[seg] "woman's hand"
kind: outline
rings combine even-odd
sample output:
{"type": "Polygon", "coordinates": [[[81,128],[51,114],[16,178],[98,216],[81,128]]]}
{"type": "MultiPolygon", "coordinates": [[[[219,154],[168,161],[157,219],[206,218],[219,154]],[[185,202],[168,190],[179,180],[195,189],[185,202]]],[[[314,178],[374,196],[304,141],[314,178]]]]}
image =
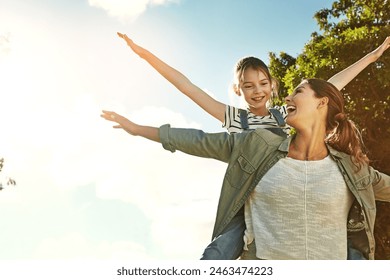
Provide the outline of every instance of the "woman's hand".
{"type": "Polygon", "coordinates": [[[132,122],[126,118],[112,111],[110,111],[102,110],[102,112],[101,117],[109,121],[111,121],[116,123],[118,123],[112,127],[115,128],[119,128],[123,129],[130,134],[136,136],[138,135],[137,130],[140,126],[132,122]]]}
{"type": "Polygon", "coordinates": [[[390,46],[390,36],[388,36],[385,40],[378,48],[371,52],[376,61],[390,46]]]}
{"type": "Polygon", "coordinates": [[[382,44],[377,48],[371,52],[367,54],[362,58],[353,64],[331,77],[328,81],[329,82],[336,86],[337,89],[341,90],[351,81],[363,70],[369,65],[377,60],[390,46],[390,36],[388,36],[382,44]]]}
{"type": "Polygon", "coordinates": [[[115,128],[119,128],[123,129],[130,134],[134,136],[140,136],[153,141],[160,142],[159,129],[156,127],[147,126],[139,125],[116,113],[112,111],[110,111],[102,110],[102,112],[101,117],[109,121],[111,121],[116,123],[118,123],[112,127],[115,128]]]}

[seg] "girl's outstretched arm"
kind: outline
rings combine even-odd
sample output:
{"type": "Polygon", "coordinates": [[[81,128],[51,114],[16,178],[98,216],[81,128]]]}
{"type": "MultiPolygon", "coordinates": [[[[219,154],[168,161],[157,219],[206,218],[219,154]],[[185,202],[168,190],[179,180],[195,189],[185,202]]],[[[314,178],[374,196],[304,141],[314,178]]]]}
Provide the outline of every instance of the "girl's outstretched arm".
{"type": "Polygon", "coordinates": [[[147,139],[160,143],[159,129],[155,127],[146,126],[142,126],[137,124],[118,114],[112,111],[109,111],[103,110],[101,116],[103,118],[109,121],[111,121],[116,123],[118,123],[112,127],[116,128],[120,128],[123,129],[130,134],[136,136],[141,136],[147,139]]]}
{"type": "Polygon", "coordinates": [[[122,34],[118,32],[118,36],[124,39],[129,47],[138,55],[145,60],[157,71],[180,91],[187,96],[203,109],[211,115],[220,121],[224,122],[225,107],[226,105],[216,100],[210,96],[204,91],[197,86],[192,83],[187,77],[177,70],[167,64],[161,60],[149,51],[134,43],[126,34],[122,34]]]}
{"type": "Polygon", "coordinates": [[[350,66],[331,77],[328,81],[334,85],[340,90],[342,89],[353,79],[364,69],[370,64],[378,59],[390,46],[390,36],[388,36],[382,44],[377,48],[350,66]]]}

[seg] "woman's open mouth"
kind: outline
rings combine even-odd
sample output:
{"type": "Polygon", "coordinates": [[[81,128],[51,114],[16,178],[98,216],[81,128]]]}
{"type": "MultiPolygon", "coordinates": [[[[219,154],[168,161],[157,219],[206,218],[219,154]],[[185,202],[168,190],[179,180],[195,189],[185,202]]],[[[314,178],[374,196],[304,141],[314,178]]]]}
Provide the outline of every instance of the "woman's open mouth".
{"type": "Polygon", "coordinates": [[[289,114],[295,111],[296,109],[296,107],[292,105],[288,105],[286,108],[288,114],[289,114]]]}

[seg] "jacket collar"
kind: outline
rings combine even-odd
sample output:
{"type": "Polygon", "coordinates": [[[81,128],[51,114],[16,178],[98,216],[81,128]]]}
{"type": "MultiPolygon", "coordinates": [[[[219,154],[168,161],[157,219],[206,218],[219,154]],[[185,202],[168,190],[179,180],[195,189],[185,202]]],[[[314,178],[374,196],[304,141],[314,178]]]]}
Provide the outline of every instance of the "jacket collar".
{"type": "MultiPolygon", "coordinates": [[[[348,157],[348,155],[333,148],[328,144],[326,144],[327,147],[329,152],[334,159],[338,158],[339,159],[343,158],[348,157]]],[[[285,153],[288,153],[289,146],[293,137],[287,137],[279,146],[278,150],[285,153]]]]}

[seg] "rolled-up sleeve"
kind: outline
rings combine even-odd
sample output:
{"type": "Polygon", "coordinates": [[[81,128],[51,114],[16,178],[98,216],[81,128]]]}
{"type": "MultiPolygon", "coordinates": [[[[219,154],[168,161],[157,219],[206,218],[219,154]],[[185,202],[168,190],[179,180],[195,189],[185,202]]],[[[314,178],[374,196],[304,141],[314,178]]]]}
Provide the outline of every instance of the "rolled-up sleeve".
{"type": "Polygon", "coordinates": [[[169,142],[169,133],[170,125],[168,124],[164,124],[166,125],[162,125],[159,129],[159,135],[161,143],[164,149],[169,150],[167,151],[175,152],[176,150],[169,142]]]}

